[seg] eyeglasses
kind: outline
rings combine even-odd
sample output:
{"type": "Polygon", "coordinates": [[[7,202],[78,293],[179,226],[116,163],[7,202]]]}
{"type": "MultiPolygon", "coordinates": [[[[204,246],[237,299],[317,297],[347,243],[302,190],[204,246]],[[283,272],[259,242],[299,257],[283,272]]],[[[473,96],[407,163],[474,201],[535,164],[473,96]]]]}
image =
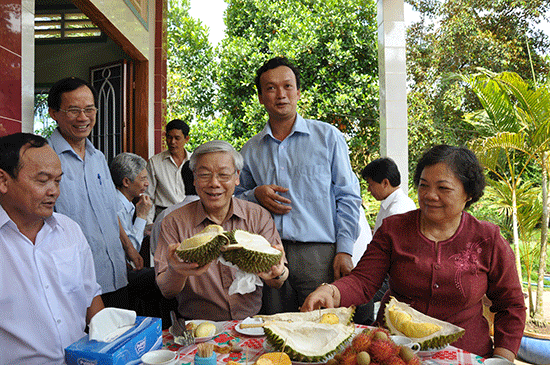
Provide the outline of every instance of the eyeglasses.
{"type": "Polygon", "coordinates": [[[236,172],[234,172],[230,174],[226,173],[221,173],[217,174],[202,172],[204,173],[195,173],[195,178],[204,183],[209,182],[211,181],[214,176],[215,176],[218,181],[221,182],[228,182],[232,177],[235,173],[236,172]]]}
{"type": "Polygon", "coordinates": [[[88,107],[84,108],[70,108],[66,110],[60,109],[58,110],[65,112],[69,117],[76,118],[83,112],[88,117],[94,116],[96,113],[98,109],[95,107],[88,107]]]}

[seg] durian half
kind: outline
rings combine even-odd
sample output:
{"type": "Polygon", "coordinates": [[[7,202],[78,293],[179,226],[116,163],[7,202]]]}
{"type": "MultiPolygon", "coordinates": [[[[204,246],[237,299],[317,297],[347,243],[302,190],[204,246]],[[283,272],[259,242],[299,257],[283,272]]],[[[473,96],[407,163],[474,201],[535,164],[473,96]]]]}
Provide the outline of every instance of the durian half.
{"type": "Polygon", "coordinates": [[[218,225],[209,225],[200,232],[182,242],[176,250],[176,254],[183,260],[190,262],[195,262],[202,266],[217,258],[221,253],[221,247],[225,245],[229,242],[228,238],[223,234],[224,231],[222,227],[218,225]]]}
{"type": "Polygon", "coordinates": [[[230,244],[227,251],[222,252],[223,258],[233,264],[238,266],[241,270],[252,273],[257,273],[271,270],[272,266],[278,264],[282,255],[281,251],[271,246],[267,239],[260,235],[237,229],[224,234],[228,237],[230,244]]]}
{"type": "Polygon", "coordinates": [[[392,335],[399,335],[408,337],[420,344],[422,350],[434,349],[443,347],[457,340],[464,335],[465,330],[462,328],[447,322],[431,317],[420,312],[409,306],[410,305],[398,301],[393,296],[385,308],[385,322],[392,335]]]}
{"type": "MultiPolygon", "coordinates": [[[[349,307],[327,308],[306,312],[288,312],[271,315],[257,315],[253,317],[262,318],[266,322],[278,321],[291,322],[320,322],[324,314],[335,314],[338,318],[338,323],[348,325],[352,323],[353,318],[355,311],[355,306],[351,306],[349,307]]],[[[307,326],[310,324],[303,324],[307,326]]]]}
{"type": "Polygon", "coordinates": [[[287,322],[277,321],[264,324],[264,329],[267,341],[278,351],[286,352],[292,360],[304,362],[320,362],[324,361],[331,355],[344,347],[354,334],[355,328],[353,324],[347,325],[342,324],[306,323],[302,321],[292,322],[287,322]]]}

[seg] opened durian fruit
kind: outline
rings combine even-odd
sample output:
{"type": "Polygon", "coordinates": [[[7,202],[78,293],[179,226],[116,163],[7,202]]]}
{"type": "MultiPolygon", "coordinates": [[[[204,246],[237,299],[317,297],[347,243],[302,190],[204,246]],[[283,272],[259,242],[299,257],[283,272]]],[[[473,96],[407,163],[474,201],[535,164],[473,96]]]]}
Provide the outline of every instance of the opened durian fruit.
{"type": "Polygon", "coordinates": [[[323,322],[332,323],[339,323],[345,325],[351,325],[355,311],[355,306],[349,306],[351,307],[328,308],[316,310],[308,312],[294,312],[280,313],[272,315],[256,315],[255,318],[262,318],[266,322],[276,321],[291,322],[315,322],[319,323],[323,322]],[[336,316],[338,320],[330,320],[336,316]]]}
{"type": "Polygon", "coordinates": [[[317,362],[324,361],[331,355],[343,349],[354,334],[355,329],[354,325],[334,324],[298,321],[294,322],[274,321],[265,324],[263,328],[268,342],[272,346],[278,351],[287,353],[292,360],[304,362],[317,362]]]}
{"type": "Polygon", "coordinates": [[[385,308],[385,321],[387,326],[392,334],[406,336],[419,343],[422,351],[432,349],[441,348],[457,340],[464,335],[465,330],[462,328],[447,322],[431,317],[420,312],[409,306],[410,305],[398,301],[392,296],[385,308]]]}
{"type": "Polygon", "coordinates": [[[352,307],[330,308],[306,312],[298,312],[282,313],[271,315],[259,315],[255,316],[264,320],[263,328],[268,342],[276,351],[287,353],[292,361],[311,362],[325,361],[331,355],[343,349],[354,334],[355,328],[352,319],[356,307],[352,307]]]}
{"type": "Polygon", "coordinates": [[[202,266],[217,258],[220,254],[221,247],[228,244],[229,240],[224,234],[224,231],[222,227],[218,225],[209,225],[200,232],[182,242],[176,250],[176,254],[183,260],[191,262],[195,262],[202,266]]]}
{"type": "Polygon", "coordinates": [[[190,262],[197,262],[201,267],[222,255],[224,259],[239,267],[241,270],[252,273],[257,273],[270,270],[272,266],[278,264],[282,255],[281,251],[273,248],[267,240],[263,236],[242,230],[237,230],[230,232],[224,232],[223,226],[215,225],[208,225],[205,229],[191,237],[183,241],[176,250],[176,254],[183,260],[190,262]],[[221,250],[224,245],[226,250],[221,250]]]}
{"type": "Polygon", "coordinates": [[[238,229],[224,234],[228,237],[230,243],[229,250],[223,252],[222,255],[224,259],[239,267],[243,271],[254,273],[269,271],[273,265],[277,265],[281,258],[282,252],[271,245],[263,236],[238,229]]]}

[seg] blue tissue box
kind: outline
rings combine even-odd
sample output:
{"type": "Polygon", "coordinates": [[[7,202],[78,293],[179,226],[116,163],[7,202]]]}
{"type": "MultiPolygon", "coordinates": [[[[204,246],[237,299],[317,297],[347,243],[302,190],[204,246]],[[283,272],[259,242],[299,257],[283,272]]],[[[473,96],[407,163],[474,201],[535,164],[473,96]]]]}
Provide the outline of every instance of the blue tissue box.
{"type": "Polygon", "coordinates": [[[129,330],[112,342],[100,342],[93,340],[89,340],[88,334],[65,349],[65,360],[67,365],[117,365],[140,364],[140,359],[142,355],[149,351],[162,348],[162,326],[160,318],[146,317],[137,316],[135,326],[129,330]]]}

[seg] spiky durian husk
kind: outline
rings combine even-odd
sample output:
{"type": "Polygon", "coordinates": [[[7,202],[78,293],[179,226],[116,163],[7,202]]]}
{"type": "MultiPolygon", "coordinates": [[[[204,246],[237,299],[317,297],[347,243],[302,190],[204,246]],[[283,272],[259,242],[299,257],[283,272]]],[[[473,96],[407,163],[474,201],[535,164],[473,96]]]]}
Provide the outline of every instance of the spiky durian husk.
{"type": "Polygon", "coordinates": [[[266,322],[276,321],[295,322],[319,322],[324,313],[334,313],[339,319],[339,324],[348,325],[352,323],[353,318],[355,311],[355,306],[349,306],[351,307],[328,308],[307,312],[292,312],[280,313],[272,315],[257,315],[253,317],[262,318],[266,322]]]}
{"type": "Polygon", "coordinates": [[[202,266],[217,258],[221,253],[220,248],[228,243],[228,238],[223,233],[223,227],[216,225],[209,225],[204,230],[189,238],[183,241],[176,250],[176,254],[183,260],[190,262],[195,262],[202,266]]]}
{"type": "Polygon", "coordinates": [[[355,330],[354,325],[334,324],[326,324],[322,323],[308,322],[307,325],[303,322],[287,322],[277,321],[264,325],[264,330],[267,340],[277,351],[286,352],[292,360],[304,362],[318,362],[325,361],[331,355],[343,349],[351,339],[355,330]]]}
{"type": "Polygon", "coordinates": [[[222,253],[224,259],[239,267],[241,270],[252,273],[257,273],[271,270],[272,266],[278,264],[282,255],[282,252],[272,247],[268,241],[263,236],[240,230],[233,230],[235,231],[225,232],[230,244],[239,244],[245,246],[238,249],[229,250],[222,253]]]}
{"type": "Polygon", "coordinates": [[[457,340],[464,335],[465,330],[462,328],[447,322],[426,315],[416,310],[405,303],[400,302],[392,297],[386,306],[385,311],[385,318],[386,326],[390,329],[391,334],[405,336],[420,344],[422,351],[432,349],[441,348],[457,340]],[[424,333],[426,328],[431,328],[429,336],[424,333]],[[407,329],[405,333],[400,330],[405,328],[407,329]]]}

